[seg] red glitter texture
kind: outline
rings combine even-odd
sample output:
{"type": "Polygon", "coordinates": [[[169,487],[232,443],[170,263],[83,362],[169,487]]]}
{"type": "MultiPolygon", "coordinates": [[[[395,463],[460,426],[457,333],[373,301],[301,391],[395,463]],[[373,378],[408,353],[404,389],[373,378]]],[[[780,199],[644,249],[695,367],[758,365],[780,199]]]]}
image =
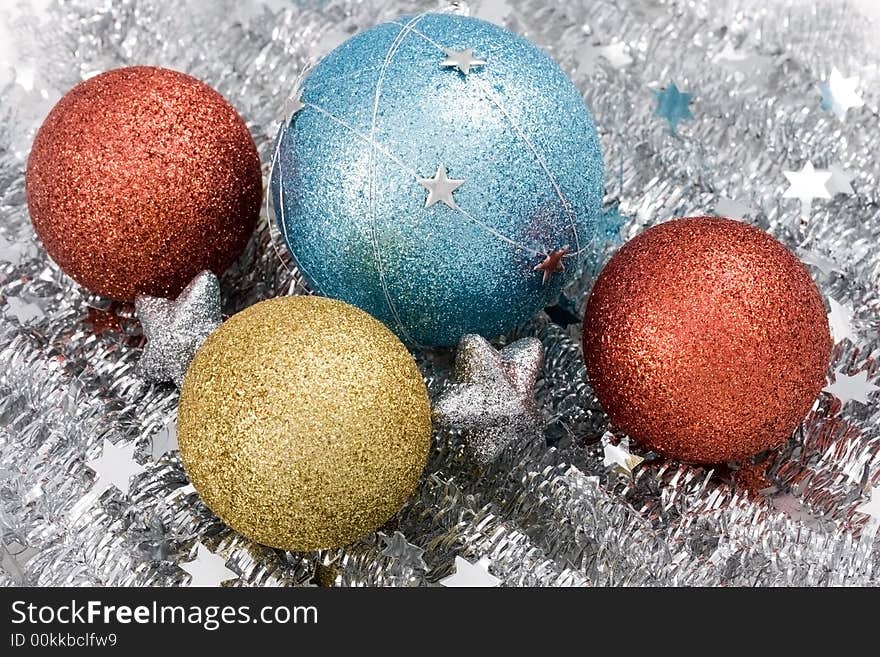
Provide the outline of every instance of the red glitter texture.
{"type": "Polygon", "coordinates": [[[754,227],[728,219],[701,217],[675,220],[649,229],[623,246],[602,271],[591,294],[585,313],[583,343],[585,360],[593,389],[613,423],[643,446],[681,461],[708,463],[738,461],[783,442],[805,416],[823,386],[832,344],[822,297],[804,266],[781,243],[754,227]]]}
{"type": "Polygon", "coordinates": [[[152,67],[131,67],[109,71],[77,85],[55,105],[38,132],[28,162],[26,181],[28,204],[33,225],[48,252],[64,272],[91,291],[119,300],[131,300],[139,293],[168,297],[176,295],[202,269],[221,274],[244,249],[258,219],[262,194],[260,159],[245,123],[219,93],[194,78],[175,71],[152,67]]]}

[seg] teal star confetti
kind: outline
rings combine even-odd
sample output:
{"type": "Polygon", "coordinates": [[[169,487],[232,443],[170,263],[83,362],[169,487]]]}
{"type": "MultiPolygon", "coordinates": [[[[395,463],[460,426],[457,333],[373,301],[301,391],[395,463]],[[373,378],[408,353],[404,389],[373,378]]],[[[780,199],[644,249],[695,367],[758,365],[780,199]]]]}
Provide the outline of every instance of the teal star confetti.
{"type": "Polygon", "coordinates": [[[657,106],[654,112],[654,116],[663,118],[668,122],[671,134],[676,135],[676,128],[679,121],[694,119],[689,107],[694,94],[678,90],[677,84],[673,82],[661,90],[652,91],[657,101],[657,106]]]}

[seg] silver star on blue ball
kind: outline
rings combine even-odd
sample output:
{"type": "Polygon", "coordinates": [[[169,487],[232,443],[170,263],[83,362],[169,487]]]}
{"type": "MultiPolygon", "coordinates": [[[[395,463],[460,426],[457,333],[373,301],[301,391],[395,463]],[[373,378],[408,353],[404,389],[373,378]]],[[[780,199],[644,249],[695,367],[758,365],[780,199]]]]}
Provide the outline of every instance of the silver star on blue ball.
{"type": "Polygon", "coordinates": [[[172,300],[142,295],[136,298],[136,313],[141,322],[147,342],[138,365],[138,372],[145,379],[155,382],[173,381],[180,388],[185,373],[196,351],[204,341],[222,322],[220,306],[220,286],[216,276],[207,270],[194,278],[176,299],[172,300]]]}
{"type": "Polygon", "coordinates": [[[491,462],[510,443],[531,437],[539,433],[542,421],[534,401],[534,386],[543,361],[543,346],[537,338],[523,338],[497,352],[486,339],[476,335],[465,335],[460,341],[456,357],[453,383],[436,401],[433,408],[434,420],[440,425],[461,430],[469,448],[477,462],[484,464],[491,462]]]}

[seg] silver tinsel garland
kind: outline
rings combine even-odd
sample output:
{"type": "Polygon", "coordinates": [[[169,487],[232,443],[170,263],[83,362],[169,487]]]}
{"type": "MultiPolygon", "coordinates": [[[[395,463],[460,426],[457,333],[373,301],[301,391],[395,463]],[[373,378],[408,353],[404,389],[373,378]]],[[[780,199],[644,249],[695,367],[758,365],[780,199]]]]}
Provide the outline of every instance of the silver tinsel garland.
{"type": "MultiPolygon", "coordinates": [[[[503,585],[863,585],[880,583],[879,520],[859,511],[880,483],[880,418],[876,401],[843,403],[825,393],[793,438],[762,461],[767,483],[747,488],[739,472],[720,472],[649,457],[629,478],[603,466],[602,456],[607,420],[589,390],[577,342],[578,326],[560,327],[542,314],[506,340],[536,335],[547,353],[535,392],[545,422],[544,439],[511,444],[490,464],[475,463],[455,429],[438,431],[423,482],[391,526],[344,549],[310,554],[279,552],[250,542],[224,526],[198,499],[169,443],[178,395],[173,386],[144,383],[134,372],[144,343],[133,310],[89,295],[60,273],[35,242],[24,201],[24,166],[33,134],[54,100],[84,76],[116,66],[149,63],[183,69],[219,89],[247,119],[265,163],[271,161],[271,141],[295,81],[307,65],[353,32],[405,12],[441,7],[438,3],[388,0],[260,3],[136,0],[64,0],[37,14],[23,5],[8,22],[17,48],[13,73],[0,71],[0,555],[0,585],[183,585],[190,579],[180,566],[193,558],[200,544],[226,559],[236,585],[427,585],[450,575],[456,555],[473,562],[484,557],[503,585]],[[119,446],[131,445],[141,469],[125,492],[102,483],[88,463],[100,456],[105,439],[119,446]],[[393,552],[395,530],[424,552],[422,561],[393,552]]],[[[606,160],[608,203],[625,217],[621,239],[673,216],[710,213],[725,199],[744,199],[754,210],[753,220],[793,248],[837,263],[812,269],[824,294],[852,310],[852,328],[835,346],[831,371],[877,378],[880,209],[877,106],[880,71],[871,24],[847,2],[812,4],[758,0],[580,0],[562,3],[484,0],[457,9],[499,21],[548,49],[581,88],[599,126],[606,160]],[[809,221],[801,221],[797,201],[783,199],[784,170],[799,170],[806,160],[854,172],[854,194],[815,203],[809,221]],[[862,79],[866,106],[849,111],[845,121],[821,109],[818,85],[835,68],[862,79]],[[694,95],[693,120],[680,122],[675,136],[654,112],[652,91],[673,82],[694,95]],[[740,66],[724,52],[744,55],[749,66],[740,66]]],[[[266,212],[257,235],[241,260],[222,280],[227,315],[266,297],[303,291],[266,212]]],[[[452,361],[448,351],[417,354],[433,397],[445,389],[452,361]]],[[[589,275],[569,295],[581,307],[589,290],[589,275]]]]}

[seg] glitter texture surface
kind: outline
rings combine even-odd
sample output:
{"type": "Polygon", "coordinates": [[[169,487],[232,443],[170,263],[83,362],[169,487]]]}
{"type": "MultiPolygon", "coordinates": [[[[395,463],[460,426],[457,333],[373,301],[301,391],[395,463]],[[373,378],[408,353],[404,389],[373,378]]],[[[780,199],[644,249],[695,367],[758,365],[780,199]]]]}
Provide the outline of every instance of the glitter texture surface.
{"type": "Polygon", "coordinates": [[[27,168],[27,196],[32,222],[48,253],[68,275],[93,292],[118,300],[132,300],[139,293],[162,297],[175,296],[202,269],[221,274],[246,246],[259,215],[262,192],[260,163],[256,148],[244,122],[220,94],[189,75],[157,67],[130,67],[109,71],[78,84],[59,101],[43,124],[34,141],[27,168]]]}
{"type": "Polygon", "coordinates": [[[279,142],[272,183],[275,211],[292,254],[312,287],[322,294],[346,300],[378,317],[410,344],[453,345],[467,332],[492,337],[513,327],[553,301],[565,283],[574,279],[581,261],[591,249],[603,192],[603,165],[595,128],[580,93],[549,56],[526,40],[490,23],[462,16],[428,13],[399,19],[370,28],[341,45],[308,74],[300,91],[303,108],[294,115],[279,142]],[[444,198],[452,202],[433,204],[424,185],[443,164],[450,179],[464,181],[444,198]],[[542,272],[534,270],[551,251],[568,246],[563,270],[544,285],[542,272]],[[471,48],[482,63],[465,72],[443,64],[449,53],[471,48]]]}
{"type": "Polygon", "coordinates": [[[342,546],[377,529],[395,513],[415,489],[426,461],[431,432],[427,391],[417,366],[400,341],[382,324],[364,312],[341,302],[317,297],[287,297],[258,303],[228,320],[202,345],[185,376],[179,404],[178,435],[182,460],[195,487],[206,504],[233,528],[261,543],[278,548],[304,550],[342,546]]]}
{"type": "Polygon", "coordinates": [[[205,340],[222,322],[220,288],[218,278],[211,272],[202,272],[188,284],[176,299],[171,300],[139,294],[135,302],[136,314],[141,323],[144,336],[147,342],[138,365],[138,373],[149,381],[158,382],[170,381],[179,387],[182,383],[184,375],[197,350],[205,340]]]}
{"type": "Polygon", "coordinates": [[[512,442],[535,439],[541,432],[541,417],[534,402],[534,387],[542,365],[544,351],[542,343],[534,337],[520,339],[498,351],[484,338],[474,335],[467,335],[462,338],[457,349],[453,376],[454,382],[436,401],[432,408],[433,421],[439,426],[461,431],[471,456],[478,463],[489,463],[497,457],[501,450],[512,442]]]}
{"type": "MultiPolygon", "coordinates": [[[[423,552],[427,570],[404,566],[388,554],[379,532],[330,551],[292,552],[269,549],[230,529],[198,499],[174,450],[165,451],[177,415],[178,389],[146,382],[135,373],[141,354],[139,328],[124,308],[99,328],[95,318],[115,309],[66,278],[35,241],[23,194],[25,161],[35,132],[57,98],[85,76],[138,62],[182,67],[215,88],[246,116],[264,162],[272,161],[281,108],[311,64],[351,35],[403,14],[437,9],[437,0],[336,0],[302,3],[229,0],[69,0],[46,3],[43,15],[21,10],[10,33],[20,50],[12,63],[20,79],[0,91],[0,533],[21,566],[0,572],[0,585],[179,586],[190,580],[183,568],[204,544],[239,575],[233,586],[426,586],[451,574],[457,556],[474,563],[485,557],[504,586],[868,586],[880,583],[880,524],[863,507],[880,486],[880,392],[844,405],[825,392],[790,438],[761,461],[768,486],[750,496],[721,469],[656,457],[631,442],[631,452],[646,459],[626,478],[603,464],[607,419],[587,382],[579,324],[561,327],[540,314],[494,345],[497,349],[529,335],[540,340],[546,352],[533,397],[542,422],[540,439],[513,443],[486,466],[474,467],[459,431],[436,428],[423,479],[394,519],[394,527],[423,552]],[[95,498],[96,475],[86,464],[101,455],[103,440],[135,445],[134,458],[145,470],[131,479],[127,494],[114,488],[95,498]],[[84,509],[74,522],[71,508],[84,509]]],[[[877,157],[880,60],[875,28],[845,0],[828,0],[819,6],[800,0],[691,0],[687,2],[567,0],[468,0],[471,13],[497,21],[550,53],[584,95],[596,121],[608,170],[607,206],[616,211],[623,241],[668,218],[719,211],[725,199],[738,199],[753,209],[747,215],[804,260],[825,299],[845,308],[846,335],[836,337],[829,373],[856,375],[880,385],[880,161],[877,157]],[[800,170],[809,158],[819,170],[837,164],[851,174],[853,194],[815,200],[809,222],[803,222],[797,199],[779,199],[787,187],[785,170],[800,170]],[[845,122],[821,108],[817,85],[834,67],[861,78],[866,107],[850,109],[845,122]],[[672,80],[694,96],[692,115],[672,138],[651,94],[672,80]],[[595,44],[618,47],[630,63],[585,57],[595,44]]],[[[270,212],[263,213],[253,241],[221,279],[225,314],[230,315],[265,298],[301,291],[300,279],[270,212]]],[[[433,400],[454,384],[451,350],[418,351],[417,360],[433,400]]],[[[570,286],[573,312],[581,311],[594,281],[584,277],[570,286]]],[[[448,635],[449,619],[439,620],[436,631],[448,635]]]]}
{"type": "Polygon", "coordinates": [[[805,267],[784,246],[759,229],[729,219],[700,217],[674,220],[649,229],[623,246],[601,272],[588,300],[583,326],[584,354],[593,390],[614,424],[649,449],[679,460],[709,463],[737,461],[783,442],[804,418],[824,385],[832,343],[822,297],[805,267]]]}

